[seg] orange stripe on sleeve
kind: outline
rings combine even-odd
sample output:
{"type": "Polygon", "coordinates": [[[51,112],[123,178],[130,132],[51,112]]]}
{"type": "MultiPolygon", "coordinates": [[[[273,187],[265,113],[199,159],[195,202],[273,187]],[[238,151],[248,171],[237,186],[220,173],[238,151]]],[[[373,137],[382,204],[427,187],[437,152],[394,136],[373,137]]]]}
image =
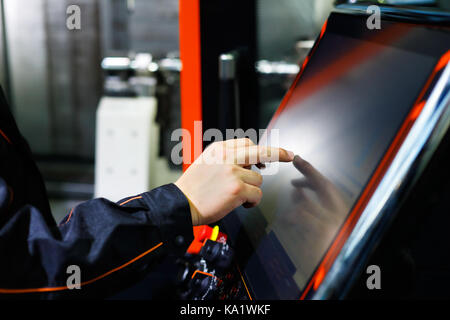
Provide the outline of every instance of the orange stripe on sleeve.
{"type": "Polygon", "coordinates": [[[142,196],[138,196],[131,198],[119,204],[121,206],[134,200],[138,199],[142,199],[142,196]]]}
{"type": "Polygon", "coordinates": [[[63,223],[58,226],[60,226],[64,225],[68,223],[72,216],[73,212],[74,209],[72,208],[68,217],[66,221],[63,223]]]}
{"type": "MultiPolygon", "coordinates": [[[[37,288],[15,289],[10,289],[0,288],[0,294],[17,294],[30,293],[49,292],[62,291],[67,290],[71,290],[66,286],[61,286],[57,287],[49,287],[37,288]]],[[[132,259],[124,264],[105,273],[99,276],[87,281],[82,282],[80,285],[83,286],[87,285],[106,277],[111,274],[124,268],[145,256],[158,248],[163,245],[163,241],[155,246],[136,257],[132,259]]]]}

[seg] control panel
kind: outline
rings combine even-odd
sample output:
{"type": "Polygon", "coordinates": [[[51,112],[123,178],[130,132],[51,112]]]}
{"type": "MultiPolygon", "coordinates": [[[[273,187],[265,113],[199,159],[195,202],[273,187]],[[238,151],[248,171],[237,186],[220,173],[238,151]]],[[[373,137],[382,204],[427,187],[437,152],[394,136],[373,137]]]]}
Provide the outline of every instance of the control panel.
{"type": "Polygon", "coordinates": [[[248,299],[248,297],[238,268],[234,261],[234,252],[227,242],[227,235],[219,231],[219,227],[199,226],[201,227],[194,227],[194,240],[183,257],[177,261],[178,268],[177,281],[178,286],[177,294],[180,299],[191,300],[224,300],[228,299],[235,300],[248,299]]]}

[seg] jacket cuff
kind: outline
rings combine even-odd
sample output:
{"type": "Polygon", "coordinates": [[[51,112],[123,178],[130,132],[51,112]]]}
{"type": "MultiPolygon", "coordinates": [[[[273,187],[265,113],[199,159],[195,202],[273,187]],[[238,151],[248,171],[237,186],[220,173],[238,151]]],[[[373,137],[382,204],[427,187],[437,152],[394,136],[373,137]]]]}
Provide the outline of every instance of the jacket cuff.
{"type": "Polygon", "coordinates": [[[184,255],[187,249],[194,239],[193,232],[193,227],[189,203],[186,197],[176,185],[172,184],[168,184],[157,188],[151,191],[142,194],[144,200],[148,206],[151,220],[156,222],[159,228],[164,246],[168,253],[180,256],[184,255]]]}

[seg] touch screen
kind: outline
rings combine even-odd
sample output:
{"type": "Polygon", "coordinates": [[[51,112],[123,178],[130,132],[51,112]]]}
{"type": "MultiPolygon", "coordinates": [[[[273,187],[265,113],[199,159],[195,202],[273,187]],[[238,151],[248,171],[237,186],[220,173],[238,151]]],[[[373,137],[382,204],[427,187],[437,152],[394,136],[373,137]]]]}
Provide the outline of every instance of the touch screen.
{"type": "Polygon", "coordinates": [[[330,16],[326,31],[313,51],[306,65],[271,123],[270,129],[278,129],[280,146],[299,155],[292,164],[280,164],[277,175],[265,176],[262,188],[264,196],[260,205],[252,209],[240,208],[224,220],[225,227],[236,248],[240,266],[246,277],[248,287],[256,299],[298,299],[305,287],[379,163],[416,100],[441,56],[450,49],[450,37],[448,32],[410,24],[382,21],[382,30],[367,30],[365,18],[335,13],[330,16]]]}

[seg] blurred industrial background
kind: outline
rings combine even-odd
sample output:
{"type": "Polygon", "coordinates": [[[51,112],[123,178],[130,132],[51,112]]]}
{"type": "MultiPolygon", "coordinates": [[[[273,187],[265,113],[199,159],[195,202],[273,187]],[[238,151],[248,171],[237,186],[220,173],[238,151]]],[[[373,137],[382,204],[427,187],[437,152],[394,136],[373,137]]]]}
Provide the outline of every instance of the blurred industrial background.
{"type": "Polygon", "coordinates": [[[101,66],[102,58],[110,56],[128,56],[138,52],[150,53],[158,59],[178,50],[178,0],[77,0],[73,1],[59,0],[3,0],[2,4],[1,83],[9,99],[12,110],[21,131],[28,141],[45,179],[53,210],[57,218],[64,216],[67,208],[83,200],[91,198],[94,193],[94,177],[96,110],[103,93],[105,76],[101,66]],[[81,30],[68,30],[66,26],[66,8],[73,3],[81,8],[81,30]]]}
{"type": "MultiPolygon", "coordinates": [[[[97,111],[103,96],[137,98],[141,96],[155,98],[157,110],[150,114],[159,131],[157,140],[151,140],[158,145],[155,158],[161,162],[154,169],[149,187],[173,181],[181,172],[181,168],[170,162],[170,131],[180,127],[178,36],[178,0],[1,0],[0,80],[20,129],[30,145],[46,183],[53,211],[57,220],[67,214],[68,210],[79,202],[94,197],[96,174],[96,128],[98,124],[97,111]],[[66,26],[66,8],[74,4],[81,8],[81,30],[68,30],[66,26]],[[138,60],[144,63],[144,74],[133,63],[138,60]],[[104,60],[109,57],[124,57],[129,60],[104,60]],[[137,89],[136,83],[144,87],[144,91],[137,89]]],[[[318,34],[335,2],[331,0],[258,0],[256,9],[258,93],[260,103],[259,124],[263,129],[274,112],[318,34]]],[[[123,188],[122,180],[117,182],[112,188],[123,188]]],[[[112,168],[107,167],[106,172],[112,172],[112,168]]],[[[128,152],[125,156],[134,157],[128,152]]]]}

